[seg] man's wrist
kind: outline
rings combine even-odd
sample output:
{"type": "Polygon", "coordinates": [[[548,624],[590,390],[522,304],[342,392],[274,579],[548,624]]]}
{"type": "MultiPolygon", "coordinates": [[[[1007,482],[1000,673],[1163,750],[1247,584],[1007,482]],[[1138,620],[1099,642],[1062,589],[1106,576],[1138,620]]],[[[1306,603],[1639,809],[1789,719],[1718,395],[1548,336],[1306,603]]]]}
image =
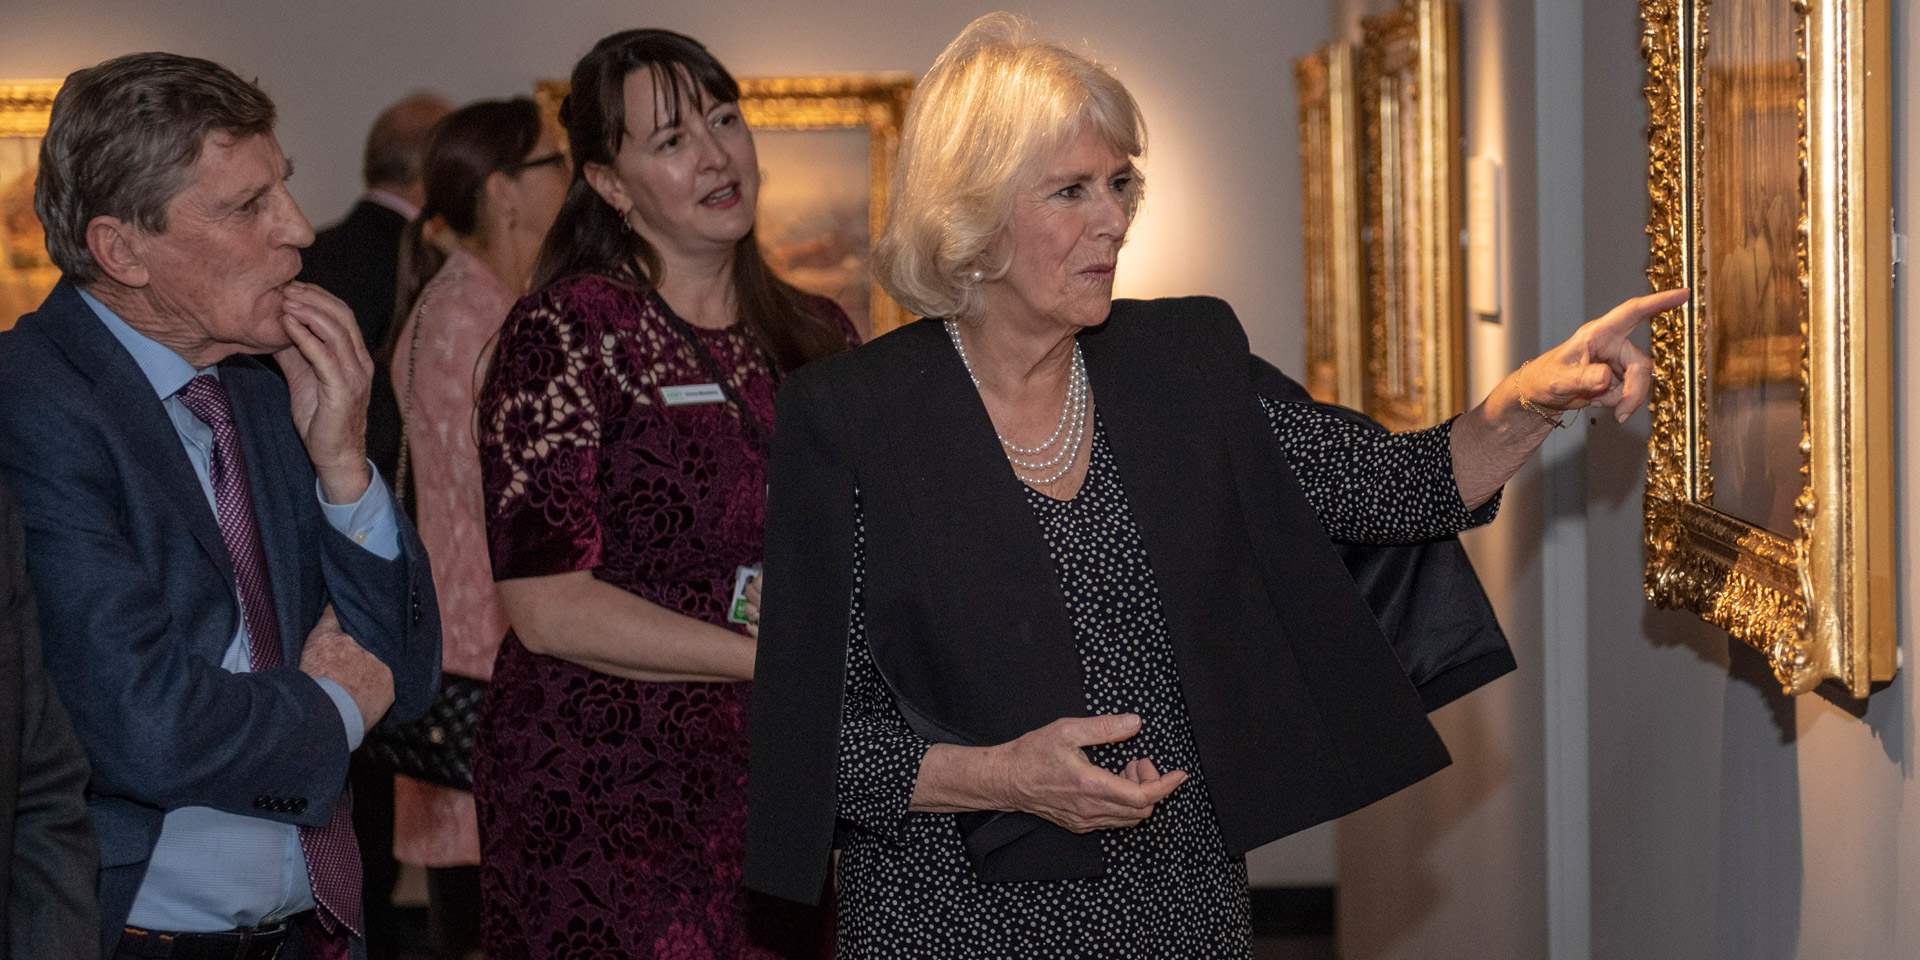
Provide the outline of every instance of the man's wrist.
{"type": "Polygon", "coordinates": [[[363,497],[371,484],[372,475],[370,464],[362,454],[352,462],[333,467],[322,467],[316,463],[316,474],[323,496],[327,503],[342,506],[356,503],[363,497]]]}
{"type": "Polygon", "coordinates": [[[365,720],[365,716],[358,703],[346,689],[332,678],[314,677],[315,682],[333,702],[342,721],[349,752],[357,750],[371,726],[365,720]]]}

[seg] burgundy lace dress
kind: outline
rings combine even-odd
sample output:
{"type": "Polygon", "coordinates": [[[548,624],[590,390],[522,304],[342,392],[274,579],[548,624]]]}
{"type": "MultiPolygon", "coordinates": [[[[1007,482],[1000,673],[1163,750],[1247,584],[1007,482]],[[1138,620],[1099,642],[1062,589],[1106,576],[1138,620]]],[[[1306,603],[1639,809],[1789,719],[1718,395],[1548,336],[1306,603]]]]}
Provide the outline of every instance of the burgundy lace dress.
{"type": "MultiPolygon", "coordinates": [[[[526,650],[509,631],[495,662],[491,690],[476,736],[474,771],[482,854],[483,936],[491,960],[527,958],[761,958],[818,956],[827,950],[832,907],[807,911],[744,891],[740,884],[747,795],[749,683],[639,683],[526,650]]],[[[478,400],[483,481],[494,576],[505,579],[584,571],[672,611],[723,626],[737,568],[762,557],[768,451],[730,403],[664,405],[659,387],[712,381],[653,294],[640,294],[602,277],[569,280],[516,305],[501,332],[496,363],[478,400]]],[[[764,356],[739,328],[695,332],[724,375],[768,430],[773,423],[773,379],[764,356]]],[[[832,306],[852,342],[852,325],[832,306]]]]}

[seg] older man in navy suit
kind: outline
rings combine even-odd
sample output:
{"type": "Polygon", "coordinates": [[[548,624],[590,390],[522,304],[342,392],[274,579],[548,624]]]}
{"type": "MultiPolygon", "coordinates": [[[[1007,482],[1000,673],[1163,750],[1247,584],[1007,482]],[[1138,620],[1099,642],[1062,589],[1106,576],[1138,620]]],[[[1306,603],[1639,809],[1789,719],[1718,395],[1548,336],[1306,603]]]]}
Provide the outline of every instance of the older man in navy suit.
{"type": "Polygon", "coordinates": [[[0,339],[0,468],[19,499],[49,667],[93,768],[88,800],[99,840],[103,945],[109,957],[363,957],[359,867],[345,788],[348,755],[382,714],[417,715],[433,697],[439,664],[437,611],[423,549],[365,454],[365,407],[373,365],[350,311],[330,293],[293,281],[313,232],[284,185],[293,170],[273,134],[274,106],[260,89],[213,62],[167,54],[133,54],[73,73],[57,98],[42,150],[35,204],[63,280],[42,306],[0,339]],[[267,373],[249,354],[273,354],[287,379],[267,373]]]}

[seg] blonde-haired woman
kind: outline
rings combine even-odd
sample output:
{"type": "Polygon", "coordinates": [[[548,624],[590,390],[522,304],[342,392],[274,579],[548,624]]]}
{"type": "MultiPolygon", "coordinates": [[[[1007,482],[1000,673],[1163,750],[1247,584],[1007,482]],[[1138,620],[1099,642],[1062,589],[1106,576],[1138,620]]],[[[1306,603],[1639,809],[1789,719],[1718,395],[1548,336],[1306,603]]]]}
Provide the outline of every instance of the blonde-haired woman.
{"type": "MultiPolygon", "coordinates": [[[[927,319],[791,376],[781,394],[767,541],[767,588],[757,670],[747,883],[801,901],[817,892],[831,845],[840,847],[838,946],[843,956],[1247,957],[1246,850],[1376,800],[1437,770],[1448,758],[1425,712],[1513,666],[1486,608],[1393,633],[1423,637],[1422,657],[1404,667],[1329,540],[1412,544],[1491,520],[1498,490],[1568,409],[1604,404],[1624,417],[1648,391],[1648,362],[1624,337],[1636,321],[1685,295],[1642,298],[1619,308],[1503,382],[1472,412],[1427,431],[1396,436],[1307,401],[1294,383],[1252,357],[1233,312],[1218,300],[1112,301],[1113,274],[1139,195],[1143,125],[1131,96],[1100,67],[996,14],[973,23],[936,62],[909,108],[890,218],[875,263],[888,292],[927,319]]],[[[1466,570],[1442,594],[1478,589],[1466,570]]]]}

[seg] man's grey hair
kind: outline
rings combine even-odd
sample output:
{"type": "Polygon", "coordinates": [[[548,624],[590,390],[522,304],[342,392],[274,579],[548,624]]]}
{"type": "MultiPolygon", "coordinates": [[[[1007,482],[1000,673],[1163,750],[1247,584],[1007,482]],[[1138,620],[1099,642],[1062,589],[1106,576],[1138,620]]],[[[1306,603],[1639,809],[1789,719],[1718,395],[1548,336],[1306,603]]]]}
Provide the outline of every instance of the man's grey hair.
{"type": "Polygon", "coordinates": [[[255,83],[246,81],[219,64],[199,58],[156,52],[121,56],[69,74],[54,103],[48,130],[41,147],[34,199],[35,211],[44,227],[49,256],[71,282],[86,286],[103,276],[87,245],[87,227],[98,216],[112,216],[151,234],[165,233],[169,204],[185,187],[207,137],[216,131],[238,139],[272,132],[276,117],[275,105],[255,83]]]}

